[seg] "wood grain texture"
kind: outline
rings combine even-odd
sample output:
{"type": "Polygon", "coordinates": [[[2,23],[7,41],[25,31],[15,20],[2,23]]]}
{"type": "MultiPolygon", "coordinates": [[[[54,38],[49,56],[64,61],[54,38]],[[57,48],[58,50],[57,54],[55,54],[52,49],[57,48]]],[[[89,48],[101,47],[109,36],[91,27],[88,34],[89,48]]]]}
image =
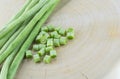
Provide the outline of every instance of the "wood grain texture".
{"type": "MultiPolygon", "coordinates": [[[[58,57],[52,63],[52,64],[47,65],[42,63],[38,64],[34,64],[33,61],[25,60],[23,62],[19,69],[19,71],[15,79],[100,79],[111,69],[114,64],[115,63],[116,63],[120,56],[120,5],[120,1],[118,0],[60,0],[62,1],[55,13],[52,16],[48,21],[47,24],[52,24],[57,26],[61,26],[64,28],[70,27],[71,26],[75,29],[76,33],[76,37],[74,40],[70,41],[68,45],[66,46],[61,47],[57,49],[58,53],[58,57]],[[65,5],[65,6],[62,5],[66,4],[65,5]]],[[[0,24],[1,26],[7,22],[13,14],[17,12],[24,2],[24,0],[1,0],[0,3],[0,24]],[[7,1],[8,5],[5,5],[7,1]]]]}

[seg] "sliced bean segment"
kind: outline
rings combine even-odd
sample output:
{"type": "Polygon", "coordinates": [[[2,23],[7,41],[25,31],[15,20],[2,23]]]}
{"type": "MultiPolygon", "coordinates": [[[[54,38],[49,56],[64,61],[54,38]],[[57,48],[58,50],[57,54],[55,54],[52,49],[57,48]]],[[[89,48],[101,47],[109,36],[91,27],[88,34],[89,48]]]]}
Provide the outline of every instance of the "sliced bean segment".
{"type": "Polygon", "coordinates": [[[29,50],[27,51],[26,52],[26,57],[28,58],[32,58],[33,54],[32,56],[32,52],[33,51],[29,50]]]}
{"type": "Polygon", "coordinates": [[[40,54],[37,54],[33,56],[34,62],[37,63],[41,61],[41,59],[39,55],[40,54]]]}
{"type": "Polygon", "coordinates": [[[49,64],[51,61],[51,56],[47,55],[46,55],[43,60],[44,63],[49,64]]]}
{"type": "Polygon", "coordinates": [[[55,58],[57,55],[57,54],[56,50],[51,50],[50,53],[51,58],[55,58]]]}

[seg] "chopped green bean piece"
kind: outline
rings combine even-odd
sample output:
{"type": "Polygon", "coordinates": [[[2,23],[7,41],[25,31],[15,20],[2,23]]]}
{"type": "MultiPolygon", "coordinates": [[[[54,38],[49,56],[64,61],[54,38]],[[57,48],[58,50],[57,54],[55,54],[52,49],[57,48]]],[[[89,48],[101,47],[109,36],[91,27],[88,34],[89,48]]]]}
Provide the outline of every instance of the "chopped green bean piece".
{"type": "Polygon", "coordinates": [[[39,55],[40,54],[35,54],[33,57],[34,62],[37,63],[41,61],[41,59],[39,55]]]}
{"type": "Polygon", "coordinates": [[[61,27],[58,31],[59,34],[63,36],[67,35],[66,34],[66,30],[62,28],[61,27]]]}
{"type": "Polygon", "coordinates": [[[68,28],[67,33],[67,38],[70,39],[74,39],[75,35],[74,34],[74,29],[72,28],[68,28]]]}
{"type": "Polygon", "coordinates": [[[55,32],[51,32],[51,34],[50,34],[52,38],[60,38],[60,36],[57,31],[53,31],[55,32]]]}
{"type": "Polygon", "coordinates": [[[42,48],[39,52],[38,50],[38,54],[41,56],[45,55],[45,48],[42,48]]]}
{"type": "Polygon", "coordinates": [[[48,28],[45,26],[40,29],[43,31],[48,32],[48,28]]]}
{"type": "Polygon", "coordinates": [[[45,44],[47,41],[47,37],[46,36],[42,36],[40,40],[41,45],[42,44],[45,44]]]}
{"type": "Polygon", "coordinates": [[[47,46],[53,46],[53,39],[51,38],[49,39],[47,39],[47,46]]]}
{"type": "Polygon", "coordinates": [[[62,36],[58,34],[53,37],[57,39],[58,39],[62,36]]]}
{"type": "Polygon", "coordinates": [[[51,50],[50,53],[51,58],[55,58],[57,55],[57,54],[56,50],[51,50]]]}
{"type": "Polygon", "coordinates": [[[36,42],[39,43],[40,43],[40,41],[42,37],[42,35],[38,35],[36,39],[36,42]]]}
{"type": "Polygon", "coordinates": [[[42,31],[38,34],[40,35],[44,35],[48,32],[42,31]]]}
{"type": "Polygon", "coordinates": [[[65,37],[61,37],[60,40],[60,44],[63,45],[67,44],[67,38],[65,37]]]}
{"type": "Polygon", "coordinates": [[[43,60],[44,63],[49,64],[51,61],[51,56],[47,55],[46,55],[43,60]]]}
{"type": "Polygon", "coordinates": [[[71,40],[71,39],[75,39],[73,38],[75,37],[73,32],[68,32],[67,34],[67,38],[71,40]]]}
{"type": "Polygon", "coordinates": [[[54,31],[50,33],[50,37],[54,38],[54,36],[58,34],[57,31],[54,31]]]}
{"type": "Polygon", "coordinates": [[[39,49],[39,45],[35,44],[34,46],[33,44],[33,50],[38,51],[39,49]]]}
{"type": "Polygon", "coordinates": [[[51,36],[46,32],[42,31],[38,36],[36,39],[37,43],[41,43],[44,44],[48,41],[46,40],[51,36]]]}
{"type": "Polygon", "coordinates": [[[49,32],[56,30],[55,29],[52,25],[48,25],[50,26],[47,26],[49,32]]]}
{"type": "Polygon", "coordinates": [[[46,47],[46,45],[44,44],[40,44],[38,45],[39,49],[39,50],[46,47]]]}
{"type": "Polygon", "coordinates": [[[53,42],[55,47],[59,47],[60,45],[60,40],[58,39],[54,39],[53,42]]]}
{"type": "Polygon", "coordinates": [[[30,50],[26,51],[26,58],[32,58],[32,52],[33,51],[30,50]]]}
{"type": "Polygon", "coordinates": [[[47,47],[46,47],[45,51],[46,49],[46,53],[49,53],[52,49],[53,51],[53,47],[51,46],[47,47]]]}
{"type": "Polygon", "coordinates": [[[57,27],[56,26],[55,31],[59,31],[61,28],[62,27],[57,27]]]}
{"type": "Polygon", "coordinates": [[[74,29],[72,28],[68,28],[67,32],[74,32],[74,29]]]}

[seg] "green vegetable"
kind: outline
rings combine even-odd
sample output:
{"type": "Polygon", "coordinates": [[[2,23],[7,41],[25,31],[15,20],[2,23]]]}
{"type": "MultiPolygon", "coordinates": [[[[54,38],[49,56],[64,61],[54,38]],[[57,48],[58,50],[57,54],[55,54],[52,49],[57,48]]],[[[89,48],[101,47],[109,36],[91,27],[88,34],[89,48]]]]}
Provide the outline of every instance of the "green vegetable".
{"type": "Polygon", "coordinates": [[[47,41],[48,36],[45,35],[41,37],[40,42],[41,44],[45,44],[47,41]]]}
{"type": "Polygon", "coordinates": [[[47,46],[53,46],[53,39],[51,38],[49,39],[47,39],[47,46]]]}
{"type": "Polygon", "coordinates": [[[57,31],[53,31],[55,32],[51,32],[50,35],[51,38],[55,38],[53,37],[58,34],[57,31]]]}
{"type": "Polygon", "coordinates": [[[14,51],[13,51],[11,55],[7,58],[3,64],[0,75],[0,79],[7,79],[7,76],[10,65],[16,54],[19,49],[18,48],[14,51]]]}
{"type": "Polygon", "coordinates": [[[38,51],[39,49],[39,45],[35,44],[37,45],[33,45],[33,50],[38,51]]]}
{"type": "Polygon", "coordinates": [[[49,53],[52,49],[53,51],[53,47],[51,46],[47,47],[46,48],[46,53],[49,53]]]}
{"type": "Polygon", "coordinates": [[[55,30],[56,31],[58,32],[61,28],[62,27],[56,27],[55,30]]]}
{"type": "Polygon", "coordinates": [[[61,37],[60,40],[60,44],[63,45],[67,44],[67,38],[65,37],[61,37]]]}
{"type": "Polygon", "coordinates": [[[8,25],[9,24],[13,21],[20,17],[28,6],[31,2],[31,0],[27,0],[23,7],[22,8],[16,15],[12,17],[10,21],[3,27],[5,28],[0,29],[0,33],[1,33],[5,30],[8,25]]]}
{"type": "Polygon", "coordinates": [[[74,29],[72,28],[68,28],[67,32],[74,32],[74,29]]]}
{"type": "Polygon", "coordinates": [[[39,43],[40,43],[42,36],[43,35],[38,35],[36,39],[36,42],[39,43]]]}
{"type": "Polygon", "coordinates": [[[35,63],[39,63],[41,60],[40,56],[38,55],[40,54],[37,54],[33,56],[33,59],[35,63]]]}
{"type": "Polygon", "coordinates": [[[67,35],[66,34],[66,30],[62,28],[61,27],[58,31],[59,34],[63,36],[67,35]]]}
{"type": "Polygon", "coordinates": [[[39,52],[38,50],[38,54],[41,56],[45,55],[45,48],[42,48],[39,52]]]}
{"type": "Polygon", "coordinates": [[[74,39],[75,35],[74,34],[74,29],[73,28],[69,28],[67,31],[67,38],[70,39],[74,39]]]}
{"type": "Polygon", "coordinates": [[[48,25],[47,27],[49,32],[56,30],[55,29],[52,25],[48,25]]]}
{"type": "MultiPolygon", "coordinates": [[[[32,16],[37,12],[39,11],[39,9],[49,0],[40,0],[40,2],[35,6],[31,9],[23,14],[17,19],[9,24],[7,28],[6,26],[6,29],[0,33],[0,39],[5,36],[5,35],[9,33],[14,29],[16,29],[20,27],[15,25],[20,24],[24,21],[32,16]]],[[[42,15],[42,13],[43,13],[44,15],[44,11],[46,11],[47,9],[49,7],[46,7],[46,10],[45,9],[45,7],[43,11],[43,12],[42,12],[41,13],[40,18],[42,15]]],[[[42,10],[43,9],[42,7],[41,11],[42,10]]],[[[39,19],[39,16],[38,17],[39,19]]],[[[36,18],[36,20],[37,20],[37,19],[36,18]]],[[[35,22],[36,24],[36,21],[35,22]]]]}
{"type": "Polygon", "coordinates": [[[60,36],[57,31],[53,31],[55,32],[51,32],[50,35],[52,38],[60,38],[60,36]]]}
{"type": "MultiPolygon", "coordinates": [[[[60,0],[56,0],[54,5],[51,7],[50,8],[42,18],[42,20],[41,18],[36,27],[32,32],[28,38],[25,42],[20,50],[12,63],[9,70],[8,75],[8,79],[13,79],[19,66],[21,62],[24,57],[24,53],[30,46],[37,35],[41,26],[42,26],[50,15],[53,11],[55,7],[59,1],[60,0]]],[[[51,0],[53,1],[55,0],[51,0]]]]}
{"type": "Polygon", "coordinates": [[[51,61],[51,56],[47,55],[46,55],[43,60],[44,63],[49,64],[51,61]]]}
{"type": "Polygon", "coordinates": [[[36,41],[38,43],[40,43],[45,44],[47,41],[48,36],[49,38],[49,34],[47,32],[41,31],[43,32],[39,32],[41,33],[37,36],[36,41]]]}
{"type": "Polygon", "coordinates": [[[74,33],[67,33],[67,38],[71,40],[72,39],[74,39],[75,35],[74,37],[74,33]]]}
{"type": "Polygon", "coordinates": [[[41,32],[42,31],[48,32],[48,28],[45,26],[41,28],[41,32]]]}
{"type": "Polygon", "coordinates": [[[4,45],[9,39],[9,38],[14,32],[13,31],[11,32],[4,37],[5,38],[0,39],[0,50],[4,45]]]}
{"type": "MultiPolygon", "coordinates": [[[[26,7],[26,9],[24,9],[25,11],[23,12],[23,9],[22,12],[18,13],[18,15],[17,15],[9,22],[8,24],[10,24],[10,22],[14,21],[15,19],[19,18],[20,14],[22,15],[21,13],[23,13],[24,14],[26,11],[28,11],[30,8],[33,7],[33,5],[35,5],[39,0],[36,0],[31,2],[29,1],[27,3],[28,6],[25,6],[26,7]],[[28,5],[28,3],[30,4],[28,5]],[[29,2],[30,2],[30,3],[29,2]]],[[[12,35],[17,29],[12,30],[9,34],[7,34],[6,36],[4,36],[4,38],[2,40],[0,40],[0,49],[12,35]]],[[[18,24],[18,25],[16,25],[16,28],[18,26],[20,27],[22,24],[18,24]]],[[[4,28],[4,30],[6,29],[4,28]]],[[[28,19],[27,22],[28,22],[28,19]]],[[[6,27],[7,28],[7,27],[6,27]]]]}
{"type": "Polygon", "coordinates": [[[56,50],[51,50],[50,53],[51,58],[55,58],[57,55],[57,54],[56,50]]]}
{"type": "Polygon", "coordinates": [[[32,58],[32,51],[31,50],[27,50],[26,53],[26,58],[32,58]]]}
{"type": "Polygon", "coordinates": [[[39,49],[45,48],[47,46],[44,44],[39,44],[38,47],[39,45],[39,49]]]}
{"type": "MultiPolygon", "coordinates": [[[[43,7],[34,17],[30,22],[25,28],[18,36],[11,44],[6,50],[5,52],[0,55],[0,65],[7,57],[17,46],[20,41],[21,43],[24,42],[27,37],[32,30],[34,26],[37,22],[44,14],[49,8],[50,7],[54,4],[54,1],[50,2],[43,7]],[[20,37],[24,37],[24,39],[22,38],[20,37]]],[[[42,0],[40,0],[40,1],[41,1],[42,0]]]]}
{"type": "Polygon", "coordinates": [[[60,45],[60,40],[58,39],[54,39],[53,42],[55,47],[59,47],[60,45]]]}
{"type": "MultiPolygon", "coordinates": [[[[0,76],[0,79],[7,79],[8,70],[11,63],[19,49],[19,47],[16,47],[18,48],[14,50],[10,56],[8,56],[3,65],[2,68],[0,76]]],[[[4,52],[12,41],[16,38],[19,33],[24,29],[24,26],[28,23],[24,23],[18,31],[12,36],[2,48],[0,51],[0,54],[4,52]]]]}
{"type": "Polygon", "coordinates": [[[9,47],[7,46],[11,46],[9,45],[14,41],[12,40],[16,40],[15,39],[25,27],[28,23],[29,22],[29,18],[28,20],[25,21],[27,22],[24,22],[17,32],[7,41],[5,45],[1,48],[0,53],[1,54],[9,47]]]}

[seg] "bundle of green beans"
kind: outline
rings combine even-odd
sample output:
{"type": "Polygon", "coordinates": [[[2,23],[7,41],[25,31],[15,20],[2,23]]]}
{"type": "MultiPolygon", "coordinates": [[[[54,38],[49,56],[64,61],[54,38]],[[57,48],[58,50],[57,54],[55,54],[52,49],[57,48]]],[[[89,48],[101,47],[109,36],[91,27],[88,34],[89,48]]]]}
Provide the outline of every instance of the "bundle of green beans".
{"type": "Polygon", "coordinates": [[[2,30],[0,30],[0,62],[1,68],[0,75],[0,79],[14,79],[15,75],[20,64],[24,57],[25,53],[25,51],[29,49],[29,48],[40,31],[41,26],[45,23],[48,18],[53,11],[57,4],[58,4],[59,0],[27,0],[25,4],[21,10],[6,24],[2,30]]]}
{"type": "Polygon", "coordinates": [[[70,40],[74,38],[74,30],[73,28],[69,28],[66,30],[60,27],[58,28],[59,27],[55,28],[54,26],[50,25],[46,26],[45,26],[41,28],[40,32],[36,38],[35,43],[36,44],[33,44],[32,48],[33,50],[30,49],[26,51],[26,58],[31,59],[29,58],[33,58],[34,62],[37,63],[41,62],[42,61],[47,64],[48,64],[52,61],[51,60],[57,57],[57,51],[54,49],[57,47],[59,47],[67,44],[68,40],[70,40]]]}

